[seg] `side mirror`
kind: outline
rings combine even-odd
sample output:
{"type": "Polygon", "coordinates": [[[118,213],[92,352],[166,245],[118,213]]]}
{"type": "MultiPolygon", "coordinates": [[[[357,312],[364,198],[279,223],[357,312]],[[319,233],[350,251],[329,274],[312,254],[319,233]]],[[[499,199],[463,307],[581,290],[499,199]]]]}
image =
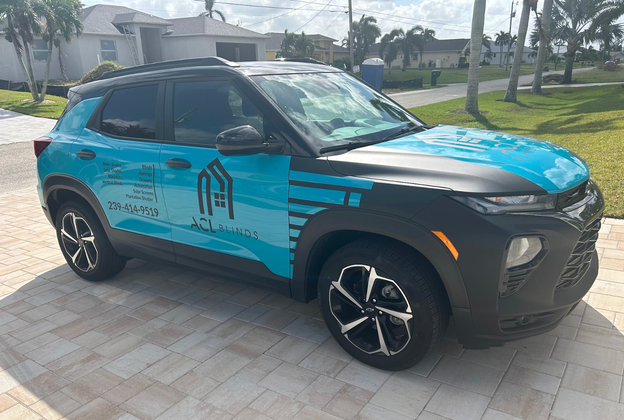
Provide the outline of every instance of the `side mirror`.
{"type": "Polygon", "coordinates": [[[217,135],[216,142],[216,148],[223,156],[233,156],[252,155],[260,153],[273,153],[280,152],[283,148],[283,143],[270,143],[264,139],[260,133],[256,129],[249,125],[237,127],[224,131],[217,135]]]}

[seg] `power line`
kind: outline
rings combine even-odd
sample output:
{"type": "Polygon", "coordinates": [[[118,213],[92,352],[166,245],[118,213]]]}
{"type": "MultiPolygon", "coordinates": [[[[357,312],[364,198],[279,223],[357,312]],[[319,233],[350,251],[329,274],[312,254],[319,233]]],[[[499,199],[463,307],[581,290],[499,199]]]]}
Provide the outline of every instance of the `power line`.
{"type": "Polygon", "coordinates": [[[295,32],[297,32],[306,26],[320,14],[333,0],[330,0],[322,10],[320,11],[315,15],[308,21],[303,25],[294,31],[295,32]]]}
{"type": "Polygon", "coordinates": [[[300,7],[282,14],[272,17],[268,19],[243,26],[244,28],[267,22],[275,19],[289,14],[297,10],[301,9],[312,2],[308,2],[300,7]]]}
{"type": "Polygon", "coordinates": [[[342,14],[338,14],[332,21],[322,32],[325,33],[334,23],[338,18],[342,16],[342,14]]]}

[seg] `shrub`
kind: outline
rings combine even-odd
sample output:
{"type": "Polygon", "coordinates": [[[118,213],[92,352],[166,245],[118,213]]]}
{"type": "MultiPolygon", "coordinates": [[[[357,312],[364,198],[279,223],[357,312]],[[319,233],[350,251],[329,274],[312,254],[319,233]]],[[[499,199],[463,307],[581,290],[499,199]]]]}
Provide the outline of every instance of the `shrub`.
{"type": "Polygon", "coordinates": [[[101,63],[97,66],[88,72],[78,83],[79,85],[88,83],[97,80],[100,76],[106,72],[116,70],[122,69],[125,67],[116,64],[110,61],[106,61],[101,63]]]}

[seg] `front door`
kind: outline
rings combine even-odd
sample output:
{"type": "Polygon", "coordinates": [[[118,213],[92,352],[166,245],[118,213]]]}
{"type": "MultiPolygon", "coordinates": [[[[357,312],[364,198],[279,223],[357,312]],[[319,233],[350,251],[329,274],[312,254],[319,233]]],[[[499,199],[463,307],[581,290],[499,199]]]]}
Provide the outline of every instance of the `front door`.
{"type": "Polygon", "coordinates": [[[171,82],[167,86],[167,101],[166,114],[169,141],[164,143],[161,153],[162,178],[164,197],[170,220],[176,258],[179,263],[204,268],[230,267],[230,273],[242,272],[253,273],[262,277],[289,277],[288,177],[290,157],[283,155],[222,156],[215,148],[216,136],[222,131],[242,125],[251,125],[264,135],[269,123],[258,110],[235,86],[229,79],[205,79],[171,82]]]}

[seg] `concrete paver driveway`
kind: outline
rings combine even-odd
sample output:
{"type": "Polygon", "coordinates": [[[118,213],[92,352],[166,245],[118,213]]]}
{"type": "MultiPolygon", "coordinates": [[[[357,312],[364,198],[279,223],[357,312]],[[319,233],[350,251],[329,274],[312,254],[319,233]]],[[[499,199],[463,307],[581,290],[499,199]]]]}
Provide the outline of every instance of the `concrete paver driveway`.
{"type": "Polygon", "coordinates": [[[35,191],[28,189],[0,195],[0,345],[0,419],[238,419],[556,419],[624,419],[624,395],[622,380],[624,363],[624,220],[606,220],[599,243],[602,265],[599,279],[586,299],[554,332],[489,350],[463,350],[455,340],[452,323],[442,344],[420,364],[408,371],[392,373],[373,369],[357,362],[339,348],[322,323],[316,303],[301,304],[287,298],[193,272],[134,260],[122,273],[106,283],[91,283],[78,278],[63,261],[53,230],[41,212],[35,191]]]}

